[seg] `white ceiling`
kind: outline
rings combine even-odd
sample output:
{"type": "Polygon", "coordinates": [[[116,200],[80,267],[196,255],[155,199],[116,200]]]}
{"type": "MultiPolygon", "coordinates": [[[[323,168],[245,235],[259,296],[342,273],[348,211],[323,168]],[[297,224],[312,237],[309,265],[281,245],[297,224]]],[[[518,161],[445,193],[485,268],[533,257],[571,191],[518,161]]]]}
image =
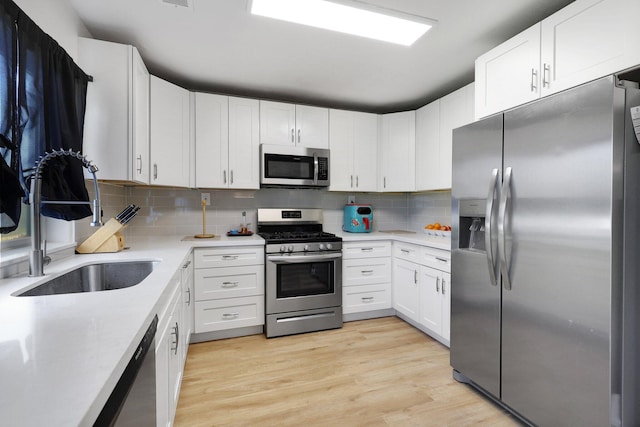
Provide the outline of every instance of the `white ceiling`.
{"type": "Polygon", "coordinates": [[[388,112],[417,108],[474,80],[474,61],[476,57],[568,4],[570,0],[365,0],[371,4],[437,20],[437,25],[410,48],[251,15],[247,11],[247,0],[189,0],[190,8],[167,5],[161,0],[69,0],[94,38],[130,44],[138,48],[151,73],[193,90],[213,92],[376,112],[388,112]]]}

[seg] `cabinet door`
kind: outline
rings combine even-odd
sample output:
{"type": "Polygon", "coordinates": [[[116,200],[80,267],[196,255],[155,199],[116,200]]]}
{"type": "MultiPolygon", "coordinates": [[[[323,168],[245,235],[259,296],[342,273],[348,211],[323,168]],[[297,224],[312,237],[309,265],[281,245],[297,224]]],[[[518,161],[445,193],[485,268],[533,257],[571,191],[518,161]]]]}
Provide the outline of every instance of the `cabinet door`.
{"type": "Polygon", "coordinates": [[[438,178],[435,182],[435,189],[451,189],[452,162],[452,130],[467,124],[473,122],[473,98],[474,84],[470,84],[440,99],[439,134],[438,178]]]}
{"type": "Polygon", "coordinates": [[[150,78],[149,73],[139,53],[136,48],[131,47],[132,61],[132,152],[133,156],[132,175],[134,181],[145,183],[149,183],[150,143],[150,94],[150,78]]]}
{"type": "Polygon", "coordinates": [[[416,154],[415,158],[416,190],[419,191],[437,189],[440,175],[440,99],[433,102],[422,107],[416,111],[416,154]]]}
{"type": "Polygon", "coordinates": [[[420,283],[420,318],[419,322],[424,326],[436,333],[440,335],[442,331],[442,307],[441,272],[427,267],[421,267],[419,283],[420,283]]]}
{"type": "Polygon", "coordinates": [[[442,305],[442,324],[441,335],[445,340],[450,341],[450,332],[451,304],[451,277],[450,273],[442,272],[441,275],[441,283],[442,305]]]}
{"type": "Polygon", "coordinates": [[[229,113],[229,98],[225,96],[201,93],[195,93],[195,148],[196,186],[207,188],[226,188],[228,184],[227,169],[228,169],[229,113]]]}
{"type": "Polygon", "coordinates": [[[331,183],[330,188],[331,191],[350,191],[354,189],[354,151],[355,129],[355,112],[342,110],[332,110],[330,112],[330,131],[329,135],[330,147],[330,179],[331,183]]]}
{"type": "Polygon", "coordinates": [[[386,114],[382,116],[382,130],[383,134],[381,150],[381,192],[413,191],[415,186],[415,111],[406,112],[386,114]]]}
{"type": "Polygon", "coordinates": [[[170,332],[170,327],[167,321],[162,329],[158,329],[156,336],[156,426],[167,426],[171,425],[169,421],[169,376],[170,332]]]}
{"type": "Polygon", "coordinates": [[[177,303],[174,307],[169,325],[169,394],[169,419],[172,424],[175,417],[182,377],[183,368],[182,347],[180,336],[180,321],[182,305],[177,303]]]}
{"type": "Polygon", "coordinates": [[[539,63],[540,55],[540,24],[538,23],[488,52],[477,58],[475,64],[475,119],[481,118],[527,102],[538,98],[540,77],[539,63]]]}
{"type": "Polygon", "coordinates": [[[183,345],[183,364],[185,361],[190,341],[190,337],[193,331],[194,317],[194,303],[195,299],[194,288],[194,269],[193,256],[191,255],[181,269],[181,279],[183,295],[182,322],[182,331],[180,332],[183,345]]]}
{"type": "Polygon", "coordinates": [[[640,3],[636,0],[583,0],[574,2],[541,22],[541,58],[543,74],[542,87],[542,95],[548,95],[634,66],[640,62],[640,52],[637,47],[640,40],[640,27],[637,22],[640,11],[640,3]]]}
{"type": "Polygon", "coordinates": [[[377,191],[378,185],[378,115],[369,113],[354,112],[354,147],[353,155],[354,185],[356,191],[369,192],[377,191]]]}
{"type": "Polygon", "coordinates": [[[393,284],[393,308],[415,321],[419,321],[419,317],[418,313],[419,307],[419,294],[418,290],[419,270],[419,265],[404,260],[394,259],[393,284]]]}
{"type": "Polygon", "coordinates": [[[259,189],[260,160],[259,155],[259,101],[254,99],[229,97],[229,119],[228,160],[229,188],[244,189],[259,189]]]}
{"type": "Polygon", "coordinates": [[[296,145],[308,147],[329,149],[329,110],[324,108],[300,105],[296,105],[296,145]]]}
{"type": "Polygon", "coordinates": [[[176,85],[151,75],[150,94],[151,103],[150,114],[151,120],[150,131],[151,171],[150,184],[163,185],[189,187],[190,143],[190,103],[188,91],[176,85]]]}
{"type": "Polygon", "coordinates": [[[296,115],[294,104],[283,103],[268,101],[259,101],[260,107],[260,143],[266,144],[289,145],[295,145],[296,139],[295,140],[296,127],[295,123],[296,115]]]}

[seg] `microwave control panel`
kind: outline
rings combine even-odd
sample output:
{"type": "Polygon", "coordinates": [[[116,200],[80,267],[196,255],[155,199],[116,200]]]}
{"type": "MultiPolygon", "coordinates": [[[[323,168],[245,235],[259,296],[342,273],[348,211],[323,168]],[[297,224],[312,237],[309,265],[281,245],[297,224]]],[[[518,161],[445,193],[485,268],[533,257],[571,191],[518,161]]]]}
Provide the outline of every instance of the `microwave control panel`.
{"type": "Polygon", "coordinates": [[[328,162],[328,158],[326,157],[319,157],[318,160],[318,180],[327,180],[329,179],[328,162]]]}

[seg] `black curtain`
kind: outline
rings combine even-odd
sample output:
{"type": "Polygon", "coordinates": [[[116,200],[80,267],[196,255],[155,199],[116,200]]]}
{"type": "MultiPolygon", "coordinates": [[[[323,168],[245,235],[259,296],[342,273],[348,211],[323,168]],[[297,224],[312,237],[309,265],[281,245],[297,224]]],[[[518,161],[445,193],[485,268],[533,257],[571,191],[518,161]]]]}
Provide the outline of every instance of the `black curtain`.
{"type": "MultiPolygon", "coordinates": [[[[36,161],[47,152],[56,149],[82,151],[83,128],[88,77],[54,39],[45,33],[10,0],[1,0],[4,10],[15,13],[4,13],[0,21],[4,27],[10,23],[16,33],[17,49],[13,49],[13,64],[17,55],[17,71],[9,87],[16,87],[13,124],[16,136],[19,161],[9,167],[18,177],[20,186],[11,183],[12,194],[18,194],[23,190],[28,193],[30,180],[35,170],[36,161]]],[[[90,201],[84,182],[83,168],[80,160],[69,157],[57,157],[47,162],[43,169],[42,190],[43,200],[90,201]]],[[[45,204],[41,207],[43,215],[66,220],[74,220],[90,216],[92,211],[89,205],[45,204]]],[[[3,95],[2,103],[10,98],[3,95]]]]}

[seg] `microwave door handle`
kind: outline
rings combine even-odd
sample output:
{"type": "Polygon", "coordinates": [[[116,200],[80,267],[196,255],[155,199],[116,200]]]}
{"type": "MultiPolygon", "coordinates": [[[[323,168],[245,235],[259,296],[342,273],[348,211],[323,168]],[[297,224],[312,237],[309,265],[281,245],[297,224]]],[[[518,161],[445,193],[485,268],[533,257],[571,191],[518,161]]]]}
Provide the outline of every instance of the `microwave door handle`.
{"type": "Polygon", "coordinates": [[[314,157],[313,155],[314,161],[314,177],[313,179],[315,184],[317,185],[318,181],[319,169],[319,162],[317,153],[314,153],[314,157]]]}

